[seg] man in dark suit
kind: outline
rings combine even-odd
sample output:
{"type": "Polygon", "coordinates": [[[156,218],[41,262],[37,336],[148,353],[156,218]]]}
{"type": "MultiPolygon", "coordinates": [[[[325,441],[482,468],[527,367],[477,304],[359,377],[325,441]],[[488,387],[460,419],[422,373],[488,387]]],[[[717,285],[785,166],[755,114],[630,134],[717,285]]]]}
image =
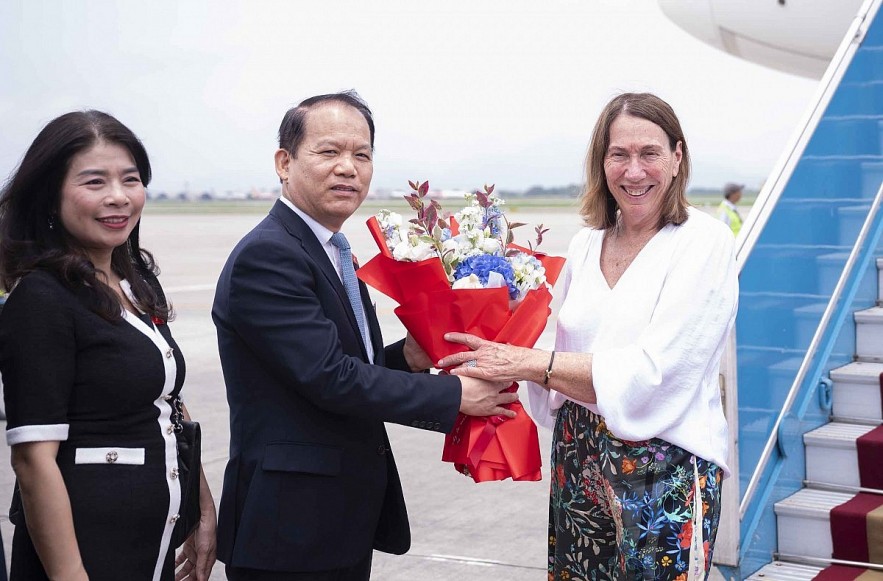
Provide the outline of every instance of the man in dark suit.
{"type": "Polygon", "coordinates": [[[266,218],[234,248],[219,279],[213,310],[230,409],[231,443],[219,511],[218,554],[231,580],[368,580],[373,549],[401,555],[410,547],[410,532],[401,486],[383,421],[444,432],[451,429],[458,410],[471,415],[514,415],[501,406],[515,400],[514,394],[499,393],[504,386],[463,378],[417,373],[431,365],[426,354],[408,338],[386,348],[364,284],[355,281],[348,247],[336,233],[366,197],[372,175],[374,128],[370,110],[353,91],[309,98],[286,113],[280,128],[275,163],[283,193],[266,218]]]}

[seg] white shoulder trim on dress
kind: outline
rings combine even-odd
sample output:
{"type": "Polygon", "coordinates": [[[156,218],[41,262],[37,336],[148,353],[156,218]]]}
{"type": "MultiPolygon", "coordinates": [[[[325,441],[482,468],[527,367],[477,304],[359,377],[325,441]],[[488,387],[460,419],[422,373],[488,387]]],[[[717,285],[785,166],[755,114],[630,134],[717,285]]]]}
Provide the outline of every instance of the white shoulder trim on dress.
{"type": "Polygon", "coordinates": [[[69,424],[56,424],[54,425],[30,425],[9,429],[6,432],[7,445],[11,446],[23,443],[47,441],[67,441],[69,433],[69,424]]]}

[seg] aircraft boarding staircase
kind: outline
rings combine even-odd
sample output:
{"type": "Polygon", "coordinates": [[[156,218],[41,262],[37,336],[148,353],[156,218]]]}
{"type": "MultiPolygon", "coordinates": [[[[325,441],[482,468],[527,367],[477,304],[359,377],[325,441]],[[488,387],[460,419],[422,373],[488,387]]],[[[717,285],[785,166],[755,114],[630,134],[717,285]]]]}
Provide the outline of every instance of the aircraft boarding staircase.
{"type": "Polygon", "coordinates": [[[729,372],[728,383],[738,378],[738,391],[724,389],[730,422],[738,425],[738,457],[734,459],[740,502],[737,517],[723,523],[718,542],[730,535],[740,539],[715,560],[729,579],[776,580],[819,580],[883,579],[883,306],[883,64],[883,13],[880,0],[866,1],[821,82],[816,104],[756,202],[737,243],[740,268],[740,305],[735,334],[736,372],[729,372]]]}
{"type": "MultiPolygon", "coordinates": [[[[836,572],[844,575],[861,575],[872,564],[883,565],[883,560],[868,554],[865,548],[854,542],[835,555],[830,511],[847,503],[865,503],[872,507],[883,507],[883,453],[878,449],[872,466],[862,466],[864,474],[860,474],[857,442],[862,438],[881,437],[883,418],[881,396],[881,375],[883,371],[883,307],[875,306],[854,312],[856,340],[856,361],[831,370],[828,383],[823,380],[820,405],[826,408],[828,404],[824,399],[829,397],[832,410],[831,421],[803,435],[806,476],[803,489],[774,504],[777,528],[777,559],[748,578],[755,581],[775,579],[812,580],[827,566],[826,558],[844,568],[836,572]]],[[[883,305],[883,259],[877,258],[875,263],[878,280],[877,303],[883,305]]],[[[883,539],[883,525],[871,524],[880,528],[878,533],[883,539]]],[[[878,577],[883,580],[883,566],[878,577]]]]}

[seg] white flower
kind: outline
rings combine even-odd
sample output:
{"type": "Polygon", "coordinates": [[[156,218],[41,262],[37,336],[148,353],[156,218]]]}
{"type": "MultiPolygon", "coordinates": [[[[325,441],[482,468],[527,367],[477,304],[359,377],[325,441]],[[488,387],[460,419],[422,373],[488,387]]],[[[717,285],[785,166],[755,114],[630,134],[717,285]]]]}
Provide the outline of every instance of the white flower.
{"type": "Polygon", "coordinates": [[[392,225],[399,229],[403,222],[402,216],[398,213],[383,209],[376,216],[376,217],[382,228],[386,228],[392,225]]]}
{"type": "Polygon", "coordinates": [[[507,258],[513,268],[515,276],[515,284],[519,291],[519,298],[523,297],[528,291],[536,289],[546,283],[545,270],[541,262],[533,256],[520,252],[507,258]]]}
{"type": "Polygon", "coordinates": [[[434,246],[429,243],[422,240],[417,235],[409,235],[407,239],[396,245],[392,250],[394,259],[400,261],[410,261],[415,262],[438,256],[437,252],[434,246]]]}
{"type": "Polygon", "coordinates": [[[454,281],[451,289],[475,289],[484,288],[479,277],[475,274],[471,274],[467,276],[454,281]]]}
{"type": "Polygon", "coordinates": [[[375,216],[384,234],[388,248],[392,249],[407,239],[409,228],[403,228],[403,220],[400,214],[383,209],[375,216]]]}
{"type": "Polygon", "coordinates": [[[471,231],[480,230],[483,228],[483,211],[479,206],[475,205],[476,206],[468,206],[455,214],[455,218],[459,224],[460,233],[466,233],[471,231]]]}
{"type": "Polygon", "coordinates": [[[478,246],[481,252],[487,254],[492,254],[499,255],[503,250],[501,242],[497,239],[492,237],[482,237],[478,246]]]}

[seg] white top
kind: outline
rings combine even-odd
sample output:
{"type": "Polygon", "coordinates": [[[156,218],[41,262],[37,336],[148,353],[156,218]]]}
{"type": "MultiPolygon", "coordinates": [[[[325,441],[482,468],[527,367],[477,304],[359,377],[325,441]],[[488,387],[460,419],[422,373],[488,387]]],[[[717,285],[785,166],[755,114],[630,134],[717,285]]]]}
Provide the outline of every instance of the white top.
{"type": "MultiPolygon", "coordinates": [[[[727,427],[719,390],[719,366],[728,335],[734,324],[737,309],[738,287],[733,235],[725,225],[697,209],[690,208],[688,220],[679,226],[668,225],[658,232],[646,245],[611,290],[600,269],[600,255],[604,231],[586,228],[578,232],[571,242],[561,284],[565,295],[557,325],[556,351],[593,353],[592,371],[597,404],[577,402],[604,417],[608,429],[621,439],[636,441],[659,437],[719,466],[729,475],[727,427]]],[[[551,429],[566,396],[528,382],[530,409],[537,422],[551,429]]]]}

